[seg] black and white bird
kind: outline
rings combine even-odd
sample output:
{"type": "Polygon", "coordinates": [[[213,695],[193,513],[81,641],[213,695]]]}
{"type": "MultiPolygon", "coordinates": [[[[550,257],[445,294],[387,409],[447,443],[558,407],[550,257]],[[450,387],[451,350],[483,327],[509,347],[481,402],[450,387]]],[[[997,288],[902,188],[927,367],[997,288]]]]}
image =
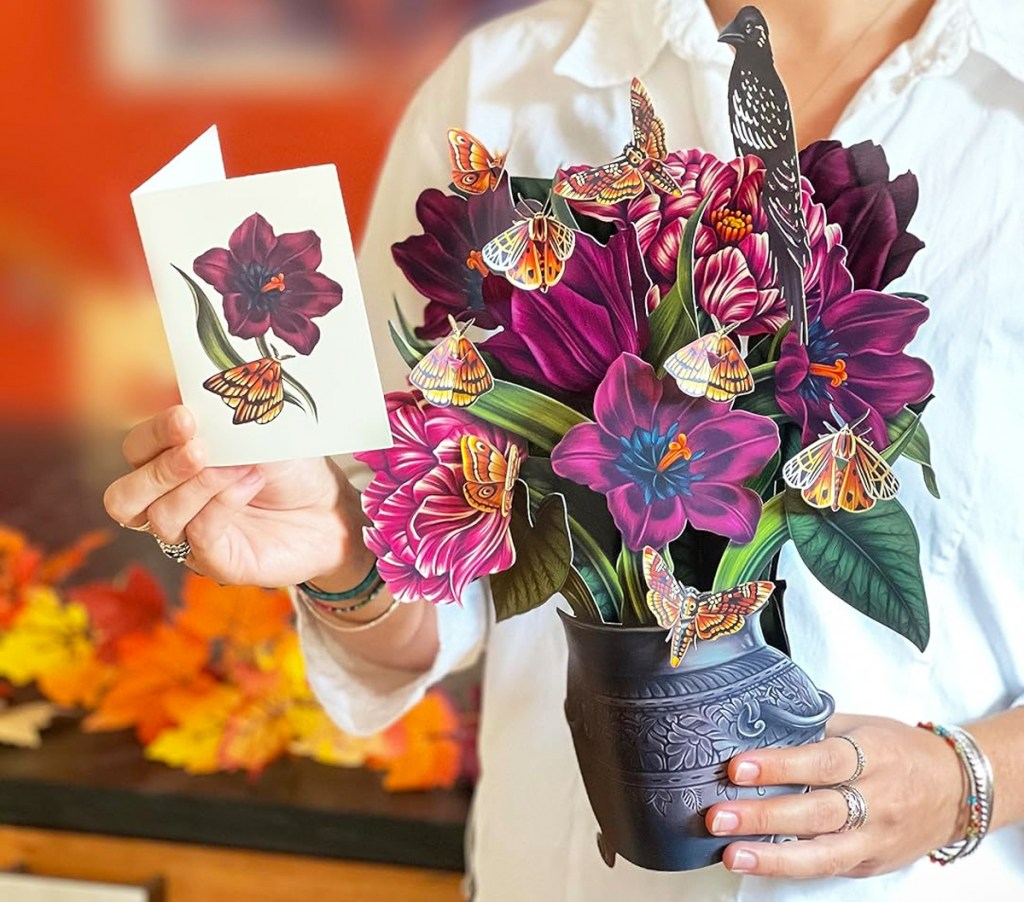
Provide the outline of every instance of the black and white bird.
{"type": "Polygon", "coordinates": [[[775,68],[766,20],[757,8],[745,5],[719,35],[719,40],[734,46],[736,52],[729,82],[729,112],[734,143],[737,155],[754,154],[763,160],[766,170],[762,201],[767,216],[769,247],[775,261],[781,289],[793,327],[803,343],[807,341],[808,328],[803,273],[810,251],[802,205],[799,161],[791,108],[786,90],[775,68]]]}

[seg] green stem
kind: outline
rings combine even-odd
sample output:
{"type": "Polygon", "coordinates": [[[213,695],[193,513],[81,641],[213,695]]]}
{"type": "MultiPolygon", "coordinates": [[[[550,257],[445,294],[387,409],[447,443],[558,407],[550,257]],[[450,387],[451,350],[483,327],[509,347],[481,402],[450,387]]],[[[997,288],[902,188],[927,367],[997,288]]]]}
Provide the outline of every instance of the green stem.
{"type": "Polygon", "coordinates": [[[776,370],[777,362],[772,361],[755,367],[753,367],[750,371],[755,383],[760,383],[768,380],[772,378],[776,370]]]}
{"type": "Polygon", "coordinates": [[[785,543],[790,538],[783,503],[784,493],[779,493],[764,504],[756,532],[751,542],[744,545],[728,544],[715,575],[713,591],[722,591],[746,582],[759,579],[769,565],[773,557],[780,552],[785,543]]]}
{"type": "Polygon", "coordinates": [[[622,622],[624,626],[648,626],[657,623],[646,602],[647,588],[642,569],[642,563],[640,555],[623,546],[617,564],[617,569],[625,596],[622,606],[622,622]]]}

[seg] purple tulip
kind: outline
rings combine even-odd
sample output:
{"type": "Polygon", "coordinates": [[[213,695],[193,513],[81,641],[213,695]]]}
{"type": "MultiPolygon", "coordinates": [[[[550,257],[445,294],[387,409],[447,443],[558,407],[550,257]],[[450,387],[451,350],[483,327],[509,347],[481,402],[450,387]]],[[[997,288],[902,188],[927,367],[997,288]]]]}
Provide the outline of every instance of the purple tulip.
{"type": "Polygon", "coordinates": [[[848,266],[858,289],[880,290],[906,272],[912,259],[925,246],[922,241],[906,230],[919,202],[917,177],[908,171],[891,180],[884,149],[868,140],[847,148],[835,140],[814,142],[800,153],[801,172],[814,185],[814,199],[824,206],[829,222],[837,224],[842,228],[842,244],[848,248],[848,266]]]}
{"type": "Polygon", "coordinates": [[[464,435],[476,435],[506,457],[513,442],[525,456],[525,444],[506,433],[459,412],[427,406],[416,393],[388,393],[387,406],[394,447],[355,455],[376,472],[362,496],[363,509],[372,524],[363,530],[367,547],[378,556],[378,570],[396,598],[405,603],[423,599],[436,603],[459,603],[466,586],[475,579],[510,568],[516,559],[509,530],[510,518],[497,510],[482,510],[470,503],[465,490],[467,482],[462,461],[461,440],[464,435]]]}
{"type": "Polygon", "coordinates": [[[316,271],[322,262],[320,238],[313,230],[276,235],[268,222],[258,213],[253,213],[231,235],[228,248],[212,248],[195,259],[193,270],[222,295],[225,318],[230,333],[244,339],[260,338],[270,330],[299,353],[308,356],[319,341],[320,331],[311,318],[323,316],[342,302],[342,288],[337,282],[316,271]]]}
{"type": "Polygon", "coordinates": [[[514,289],[508,298],[493,304],[494,323],[504,329],[488,339],[484,347],[512,374],[529,380],[560,395],[592,393],[621,352],[640,354],[645,350],[648,338],[647,296],[650,286],[634,232],[629,228],[618,231],[604,247],[586,234],[578,234],[573,255],[567,260],[562,280],[545,292],[514,289]]]}
{"type": "Polygon", "coordinates": [[[780,446],[777,427],[770,419],[750,413],[730,410],[727,405],[683,395],[670,376],[659,380],[651,366],[631,354],[624,354],[613,363],[595,395],[595,423],[580,424],[570,429],[551,454],[553,470],[560,475],[605,494],[610,511],[627,547],[638,552],[646,545],[662,547],[679,536],[687,524],[746,544],[752,539],[760,516],[761,498],[742,484],[765,466],[780,446]]]}
{"type": "Polygon", "coordinates": [[[865,290],[853,290],[853,280],[845,268],[835,267],[822,279],[827,291],[816,312],[812,308],[808,343],[804,347],[791,332],[783,341],[775,374],[776,398],[783,411],[802,427],[805,446],[826,431],[826,424],[836,424],[832,409],[848,424],[866,415],[867,435],[877,449],[888,445],[885,420],[900,411],[905,405],[922,401],[931,393],[934,382],[933,372],[926,362],[903,352],[929,314],[926,306],[916,300],[865,290]]]}
{"type": "Polygon", "coordinates": [[[392,246],[393,258],[408,280],[419,293],[428,299],[423,325],[415,331],[420,338],[437,338],[447,335],[450,329],[447,317],[450,313],[458,319],[475,318],[478,326],[493,328],[488,306],[508,297],[513,287],[502,275],[495,275],[488,269],[481,256],[483,246],[514,223],[515,215],[507,178],[495,190],[468,197],[449,195],[435,189],[424,190],[417,200],[416,215],[425,232],[392,246]]]}

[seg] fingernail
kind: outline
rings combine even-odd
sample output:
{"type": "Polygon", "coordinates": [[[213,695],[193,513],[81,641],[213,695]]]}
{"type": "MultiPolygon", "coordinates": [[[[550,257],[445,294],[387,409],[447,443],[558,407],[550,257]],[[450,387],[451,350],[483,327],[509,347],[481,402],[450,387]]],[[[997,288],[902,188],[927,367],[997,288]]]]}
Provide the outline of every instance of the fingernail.
{"type": "Polygon", "coordinates": [[[745,761],[738,764],[735,768],[733,782],[742,784],[745,783],[750,783],[756,780],[760,773],[760,769],[758,765],[752,762],[745,761]]]}
{"type": "Polygon", "coordinates": [[[712,823],[711,832],[715,834],[727,834],[736,830],[739,825],[739,818],[734,812],[728,811],[720,811],[715,814],[712,823]]]}
{"type": "Polygon", "coordinates": [[[733,857],[730,870],[739,873],[745,873],[754,870],[757,864],[757,859],[753,852],[745,850],[738,850],[733,857]]]}

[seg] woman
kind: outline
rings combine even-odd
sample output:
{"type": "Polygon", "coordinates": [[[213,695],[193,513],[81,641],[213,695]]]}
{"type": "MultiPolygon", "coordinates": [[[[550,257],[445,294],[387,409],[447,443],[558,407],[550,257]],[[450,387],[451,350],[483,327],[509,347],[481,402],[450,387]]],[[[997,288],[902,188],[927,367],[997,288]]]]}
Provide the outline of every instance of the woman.
{"type": "MultiPolygon", "coordinates": [[[[1014,565],[1023,542],[1019,516],[1024,490],[1015,475],[1021,427],[1007,406],[1024,372],[1008,341],[1024,335],[1024,307],[1017,303],[1016,259],[1024,221],[1017,198],[1024,133],[1024,12],[987,0],[762,0],[778,67],[789,88],[802,145],[831,134],[848,144],[870,138],[884,145],[893,165],[918,173],[922,198],[913,228],[929,242],[911,271],[914,286],[930,295],[931,318],[913,349],[936,367],[936,398],[926,415],[944,500],[934,502],[909,470],[901,497],[918,524],[934,631],[926,655],[852,611],[821,588],[790,553],[783,560],[793,656],[847,713],[835,717],[824,742],[800,749],[743,754],[730,767],[737,783],[808,783],[818,791],[776,800],[720,803],[708,811],[708,828],[724,835],[779,833],[808,837],[783,845],[733,843],[722,866],[686,874],[648,873],[623,862],[608,871],[594,849],[594,825],[561,710],[566,652],[552,604],[494,627],[484,584],[472,585],[461,608],[412,604],[393,609],[386,590],[332,627],[310,617],[300,599],[300,628],[313,683],[326,707],[346,730],[377,730],[417,700],[424,688],[487,646],[481,738],[482,771],[470,834],[471,886],[482,900],[855,899],[956,898],[988,888],[1013,898],[1024,891],[1024,710],[1007,710],[1024,692],[1024,607],[1014,565]],[[919,719],[965,725],[992,763],[997,791],[993,829],[975,854],[943,870],[925,859],[928,852],[965,836],[964,773],[957,755],[936,735],[912,726],[919,719]],[[849,814],[842,794],[826,788],[852,777],[861,749],[865,765],[856,785],[869,807],[863,827],[838,834],[849,814]],[[866,881],[795,879],[864,876],[866,881]]],[[[417,231],[413,206],[420,189],[447,182],[444,128],[462,125],[494,146],[514,135],[512,169],[547,176],[563,163],[610,160],[629,131],[628,82],[641,76],[666,123],[670,147],[701,146],[723,158],[732,157],[726,98],[732,55],[715,37],[743,4],[734,0],[549,0],[471,34],[420,91],[396,134],[364,245],[362,271],[387,387],[401,388],[405,371],[388,346],[386,300],[397,291],[413,314],[416,303],[390,259],[390,245],[417,231]]],[[[190,542],[189,566],[220,581],[277,585],[307,580],[328,593],[356,587],[370,569],[357,493],[331,461],[313,460],[215,470],[204,467],[188,413],[177,407],[131,430],[124,453],[134,470],[109,487],[106,508],[123,525],[144,523],[165,542],[190,542]]]]}

